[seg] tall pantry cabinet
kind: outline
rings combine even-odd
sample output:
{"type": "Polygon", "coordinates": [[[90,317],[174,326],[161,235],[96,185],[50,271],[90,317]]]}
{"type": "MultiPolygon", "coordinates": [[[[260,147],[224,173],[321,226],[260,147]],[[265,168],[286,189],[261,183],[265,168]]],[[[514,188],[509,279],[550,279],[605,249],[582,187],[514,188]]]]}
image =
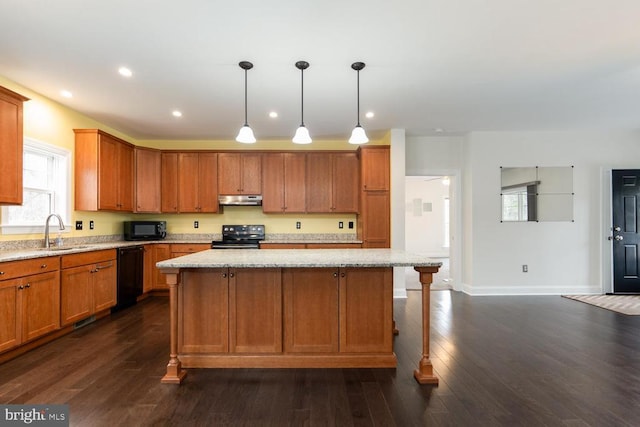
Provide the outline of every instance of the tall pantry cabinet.
{"type": "Polygon", "coordinates": [[[363,242],[362,248],[391,248],[390,223],[390,146],[366,146],[360,148],[360,171],[361,185],[360,189],[361,207],[360,218],[358,222],[359,235],[363,242]]]}

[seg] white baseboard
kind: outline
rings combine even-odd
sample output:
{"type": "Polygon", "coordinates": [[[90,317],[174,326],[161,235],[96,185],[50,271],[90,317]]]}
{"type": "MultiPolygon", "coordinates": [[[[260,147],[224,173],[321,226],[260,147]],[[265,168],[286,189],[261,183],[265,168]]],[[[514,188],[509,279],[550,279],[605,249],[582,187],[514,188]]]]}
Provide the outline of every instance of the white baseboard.
{"type": "Polygon", "coordinates": [[[603,294],[602,288],[595,286],[548,286],[544,285],[536,286],[485,286],[462,284],[462,291],[473,296],[480,296],[519,295],[573,295],[596,294],[603,294]]]}

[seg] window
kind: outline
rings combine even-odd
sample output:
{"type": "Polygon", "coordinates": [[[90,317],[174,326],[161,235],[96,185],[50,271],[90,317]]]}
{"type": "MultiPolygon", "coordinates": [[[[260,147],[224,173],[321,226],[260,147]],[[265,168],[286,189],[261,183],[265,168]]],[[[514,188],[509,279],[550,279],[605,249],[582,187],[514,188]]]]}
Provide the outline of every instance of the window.
{"type": "MultiPolygon", "coordinates": [[[[49,213],[57,213],[62,217],[65,224],[69,224],[69,183],[69,160],[70,154],[67,150],[27,138],[24,142],[23,163],[23,206],[7,206],[2,208],[2,234],[19,234],[42,233],[44,229],[44,223],[49,213]]],[[[51,221],[51,226],[57,229],[57,221],[51,221]]]]}

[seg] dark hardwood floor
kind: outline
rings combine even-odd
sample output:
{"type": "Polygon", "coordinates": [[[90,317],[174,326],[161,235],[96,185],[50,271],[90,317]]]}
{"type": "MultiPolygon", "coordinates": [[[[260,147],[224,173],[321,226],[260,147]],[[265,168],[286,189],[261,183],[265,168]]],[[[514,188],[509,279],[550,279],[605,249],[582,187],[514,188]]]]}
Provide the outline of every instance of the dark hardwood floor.
{"type": "Polygon", "coordinates": [[[432,296],[432,360],[441,385],[421,386],[411,377],[420,355],[420,292],[411,292],[407,300],[395,300],[395,318],[401,334],[395,338],[398,369],[214,369],[191,369],[182,386],[160,384],[169,355],[168,300],[156,297],[81,329],[0,366],[0,403],[69,403],[71,425],[84,426],[213,426],[217,425],[406,426],[640,426],[640,316],[625,316],[557,296],[495,297],[472,297],[457,292],[433,291],[432,296]]]}

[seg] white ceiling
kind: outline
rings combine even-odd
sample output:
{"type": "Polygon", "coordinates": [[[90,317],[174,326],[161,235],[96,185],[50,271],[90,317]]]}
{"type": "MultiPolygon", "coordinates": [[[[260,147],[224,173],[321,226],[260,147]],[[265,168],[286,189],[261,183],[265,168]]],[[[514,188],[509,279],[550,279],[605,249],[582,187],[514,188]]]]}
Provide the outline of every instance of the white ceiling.
{"type": "Polygon", "coordinates": [[[356,121],[356,73],[349,65],[361,60],[368,65],[361,73],[361,122],[370,135],[391,128],[405,128],[408,135],[431,135],[439,128],[452,133],[482,130],[588,129],[597,128],[636,129],[640,127],[640,0],[254,0],[232,1],[205,0],[1,0],[0,5],[0,74],[138,139],[233,139],[243,122],[244,72],[236,65],[243,59],[255,63],[248,75],[249,121],[258,139],[290,138],[300,122],[300,72],[293,64],[302,59],[312,64],[305,74],[305,123],[313,137],[347,138],[356,121]],[[135,75],[127,81],[116,73],[122,64],[131,68],[135,75]],[[69,101],[58,93],[66,88],[75,94],[69,101]],[[184,116],[176,120],[170,112],[180,109],[184,116]],[[375,111],[374,119],[364,119],[364,111],[375,111]],[[280,113],[277,120],[267,117],[272,109],[280,113]]]}

